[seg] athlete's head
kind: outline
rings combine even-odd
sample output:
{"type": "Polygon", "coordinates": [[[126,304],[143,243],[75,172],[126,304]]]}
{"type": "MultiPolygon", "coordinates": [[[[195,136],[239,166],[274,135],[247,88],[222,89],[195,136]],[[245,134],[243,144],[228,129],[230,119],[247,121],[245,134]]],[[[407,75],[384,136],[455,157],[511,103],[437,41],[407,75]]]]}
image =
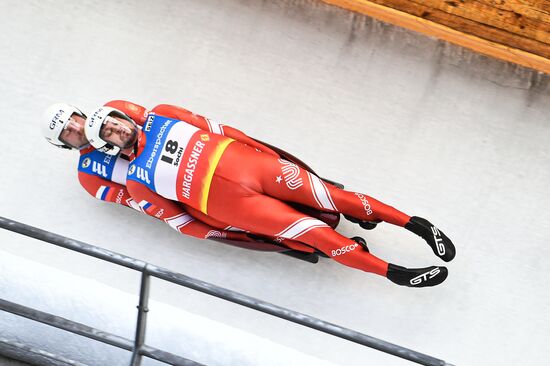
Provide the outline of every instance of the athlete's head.
{"type": "Polygon", "coordinates": [[[119,153],[121,149],[125,149],[131,147],[137,142],[138,134],[138,128],[134,121],[124,113],[116,109],[109,107],[100,107],[87,118],[85,125],[85,133],[90,143],[98,150],[114,156],[119,153]]]}
{"type": "Polygon", "coordinates": [[[84,131],[84,127],[86,118],[85,114],[75,107],[71,105],[62,103],[56,103],[47,108],[45,112],[42,126],[43,134],[48,141],[54,145],[62,148],[73,149],[71,148],[80,149],[88,145],[89,143],[84,131]]]}

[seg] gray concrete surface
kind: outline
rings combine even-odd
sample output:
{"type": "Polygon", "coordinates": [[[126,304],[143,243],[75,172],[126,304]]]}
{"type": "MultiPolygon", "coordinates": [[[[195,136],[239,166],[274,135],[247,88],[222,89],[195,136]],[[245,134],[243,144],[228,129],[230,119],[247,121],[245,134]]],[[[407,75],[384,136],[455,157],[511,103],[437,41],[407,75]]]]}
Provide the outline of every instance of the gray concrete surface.
{"type": "MultiPolygon", "coordinates": [[[[548,212],[550,175],[549,77],[313,1],[224,1],[92,2],[2,0],[0,5],[3,21],[0,25],[0,110],[2,114],[0,141],[0,214],[34,225],[136,257],[442,358],[456,365],[546,364],[550,358],[546,340],[550,337],[548,270],[550,219],[548,212]],[[76,178],[77,154],[51,148],[40,135],[38,123],[44,108],[52,102],[69,101],[87,110],[113,98],[125,98],[147,106],[170,102],[235,126],[260,139],[275,143],[301,157],[325,176],[344,182],[349,189],[365,192],[407,212],[431,219],[455,241],[458,256],[449,266],[449,278],[441,287],[417,290],[398,287],[385,280],[326,260],[314,266],[279,255],[249,252],[180,236],[163,224],[126,209],[96,201],[81,189],[76,178]]],[[[153,281],[153,295],[156,299],[344,365],[380,364],[404,366],[407,362],[185,290],[153,281]]],[[[2,249],[133,292],[138,291],[134,278],[127,271],[0,231],[2,249]]],[[[389,261],[408,266],[424,266],[439,263],[422,240],[387,224],[370,233],[346,222],[340,228],[345,235],[365,235],[373,253],[389,261]]],[[[151,324],[150,332],[163,332],[151,324]]]]}
{"type": "Polygon", "coordinates": [[[29,364],[21,362],[16,360],[10,359],[0,356],[0,366],[28,366],[29,364]]]}

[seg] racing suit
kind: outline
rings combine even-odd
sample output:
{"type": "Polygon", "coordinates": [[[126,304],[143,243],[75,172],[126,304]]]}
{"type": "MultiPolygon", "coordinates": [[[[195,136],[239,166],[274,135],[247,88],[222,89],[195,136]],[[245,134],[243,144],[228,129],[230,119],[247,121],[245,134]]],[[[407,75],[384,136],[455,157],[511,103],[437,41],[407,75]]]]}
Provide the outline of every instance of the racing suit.
{"type": "Polygon", "coordinates": [[[319,250],[331,258],[345,265],[387,277],[396,283],[414,286],[434,285],[446,279],[446,267],[431,267],[411,270],[385,262],[369,253],[368,249],[354,240],[341,235],[323,221],[305,214],[290,206],[287,202],[296,202],[325,212],[338,212],[360,221],[383,221],[406,228],[423,237],[441,259],[450,260],[454,257],[454,248],[449,239],[426,220],[408,215],[365,194],[346,191],[322,180],[310,171],[282,158],[274,150],[228,126],[221,125],[179,107],[160,105],[151,111],[130,102],[116,101],[107,104],[120,110],[143,126],[128,169],[127,186],[131,195],[137,201],[159,207],[163,207],[183,203],[193,215],[208,223],[215,223],[220,227],[237,227],[250,232],[277,238],[281,242],[300,242],[319,250]],[[447,251],[436,252],[436,244],[442,244],[447,251]],[[428,235],[437,230],[433,238],[428,235]],[[416,275],[423,277],[417,282],[416,275]]]}

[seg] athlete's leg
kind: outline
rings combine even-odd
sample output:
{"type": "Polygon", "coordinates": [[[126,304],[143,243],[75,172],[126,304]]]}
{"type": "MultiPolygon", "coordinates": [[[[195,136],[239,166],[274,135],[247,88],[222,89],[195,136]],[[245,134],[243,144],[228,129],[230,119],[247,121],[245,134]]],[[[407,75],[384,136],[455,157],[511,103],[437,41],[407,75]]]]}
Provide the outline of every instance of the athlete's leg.
{"type": "Polygon", "coordinates": [[[436,266],[418,269],[408,269],[387,263],[371,254],[355,241],[345,237],[338,233],[322,221],[305,215],[279,200],[253,191],[247,187],[214,175],[208,200],[208,215],[218,220],[243,229],[269,236],[283,238],[289,240],[298,240],[320,250],[329,257],[345,265],[365,271],[375,273],[388,278],[394,282],[403,285],[417,287],[437,285],[445,280],[447,273],[446,268],[436,266]]]}
{"type": "Polygon", "coordinates": [[[404,227],[425,239],[436,255],[446,261],[452,260],[456,252],[451,241],[439,230],[428,221],[418,217],[412,217],[374,198],[362,193],[346,191],[324,182],[315,175],[285,160],[275,158],[270,155],[260,153],[249,147],[241,144],[231,144],[224,155],[226,161],[238,162],[237,169],[227,170],[227,165],[218,167],[216,173],[226,177],[231,180],[245,184],[253,190],[286,201],[295,202],[326,211],[338,212],[361,221],[384,221],[399,226],[404,227]]]}
{"type": "MultiPolygon", "coordinates": [[[[285,248],[299,251],[307,253],[312,253],[316,251],[312,247],[305,245],[301,242],[294,240],[285,239],[284,244],[277,241],[278,238],[271,236],[263,235],[250,230],[245,230],[228,224],[215,219],[211,216],[207,215],[200,211],[189,206],[185,205],[187,212],[196,219],[201,221],[211,226],[224,230],[242,232],[247,231],[250,241],[257,242],[260,240],[262,242],[257,244],[266,244],[266,247],[271,247],[275,244],[280,247],[281,251],[285,248]]],[[[262,245],[258,246],[252,246],[252,249],[261,250],[262,245]]],[[[246,248],[247,244],[240,246],[246,248]]]]}

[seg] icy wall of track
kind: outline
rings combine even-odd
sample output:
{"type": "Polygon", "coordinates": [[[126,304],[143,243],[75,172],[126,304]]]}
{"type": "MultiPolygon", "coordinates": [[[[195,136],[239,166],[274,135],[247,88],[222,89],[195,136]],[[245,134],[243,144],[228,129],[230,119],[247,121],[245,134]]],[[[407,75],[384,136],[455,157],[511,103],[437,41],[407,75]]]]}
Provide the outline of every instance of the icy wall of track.
{"type": "MultiPolygon", "coordinates": [[[[141,259],[430,354],[458,365],[536,364],[548,362],[550,330],[547,260],[550,256],[550,191],[550,77],[529,70],[474,54],[454,46],[313,1],[221,1],[93,2],[4,0],[0,4],[0,111],[2,115],[0,141],[0,214],[141,259]],[[37,125],[44,108],[52,102],[69,101],[87,110],[113,98],[125,98],[150,107],[160,103],[179,104],[293,152],[314,167],[321,175],[343,182],[349,189],[365,192],[407,212],[430,219],[455,241],[458,256],[449,266],[450,276],[443,286],[420,290],[400,288],[381,278],[348,268],[326,259],[314,266],[280,255],[250,252],[214,243],[181,237],[161,223],[124,208],[99,202],[83,191],[76,178],[77,154],[51,148],[40,135],[37,125]]],[[[404,365],[409,363],[356,345],[170,285],[154,283],[153,299],[342,365],[378,364],[404,365]]],[[[138,288],[132,273],[48,245],[0,231],[0,249],[132,292],[138,288]]],[[[384,224],[371,233],[345,222],[340,229],[346,236],[364,235],[373,253],[391,262],[407,266],[424,266],[439,263],[422,240],[403,230],[384,224]]],[[[166,332],[151,325],[150,338],[166,332]]]]}
{"type": "MultiPolygon", "coordinates": [[[[138,292],[129,294],[93,280],[81,277],[0,251],[0,288],[10,294],[10,300],[43,311],[72,319],[76,308],[79,322],[128,339],[134,339],[137,312],[138,292]],[[33,273],[20,271],[23,268],[34,268],[33,273]]],[[[162,350],[169,351],[205,365],[267,365],[293,365],[298,366],[306,364],[329,366],[333,364],[265,339],[206,318],[189,313],[170,305],[154,301],[149,304],[148,321],[152,329],[163,329],[147,339],[147,344],[162,350]]],[[[16,341],[92,366],[115,365],[128,365],[131,357],[130,352],[113,347],[43,325],[13,315],[0,312],[0,337],[16,336],[16,341]]],[[[144,358],[143,365],[160,365],[164,363],[144,358]]],[[[134,271],[135,283],[139,286],[139,273],[134,271]]]]}

